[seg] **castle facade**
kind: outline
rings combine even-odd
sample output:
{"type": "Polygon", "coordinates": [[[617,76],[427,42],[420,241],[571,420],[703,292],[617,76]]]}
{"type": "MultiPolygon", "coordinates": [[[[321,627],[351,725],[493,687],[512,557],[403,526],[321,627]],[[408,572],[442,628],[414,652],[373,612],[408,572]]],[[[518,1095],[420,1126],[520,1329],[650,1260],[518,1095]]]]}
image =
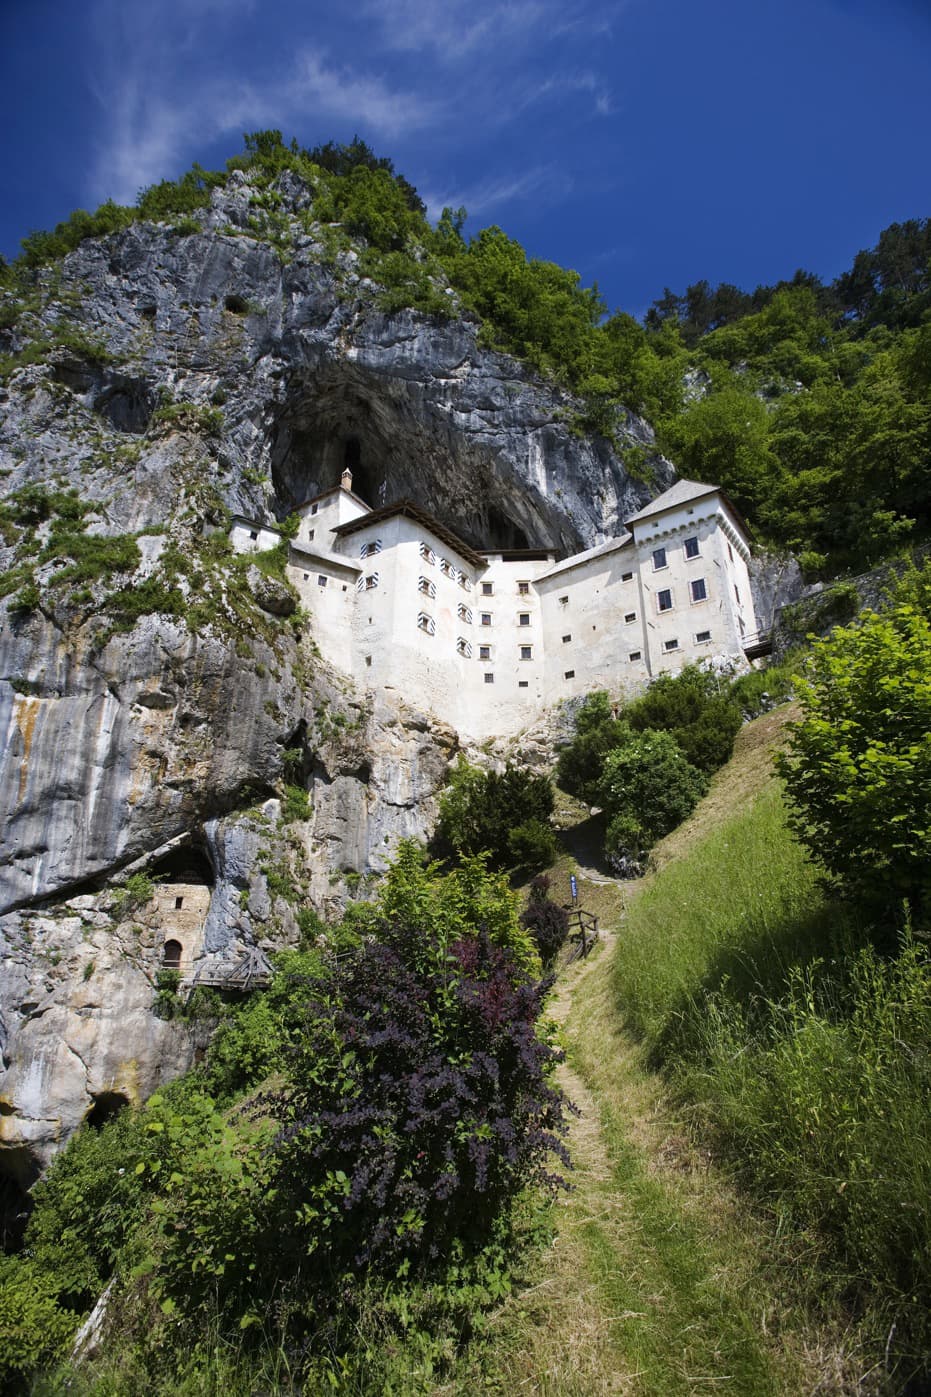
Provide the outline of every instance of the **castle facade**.
{"type": "MultiPolygon", "coordinates": [[[[751,596],[747,528],[725,494],[714,486],[682,479],[627,521],[624,534],[564,560],[545,550],[475,550],[422,508],[407,499],[374,510],[353,493],[348,470],[338,486],[307,501],[298,511],[301,526],[290,544],[287,574],[312,619],[313,635],[323,657],[365,689],[392,691],[415,707],[425,708],[472,740],[513,735],[558,701],[602,688],[618,696],[640,692],[656,674],[713,656],[741,662],[758,629],[751,596]]],[[[237,553],[267,549],[282,542],[275,527],[237,516],[232,522],[232,544],[237,553]]]]}

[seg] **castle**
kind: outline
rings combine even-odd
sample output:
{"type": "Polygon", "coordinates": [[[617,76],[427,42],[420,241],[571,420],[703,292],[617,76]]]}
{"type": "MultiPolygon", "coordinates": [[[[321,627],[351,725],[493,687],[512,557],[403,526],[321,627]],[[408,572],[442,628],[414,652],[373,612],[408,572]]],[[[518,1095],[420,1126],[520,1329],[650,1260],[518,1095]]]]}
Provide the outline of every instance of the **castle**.
{"type": "MultiPolygon", "coordinates": [[[[340,483],[299,507],[300,528],[290,543],[287,573],[310,617],[321,656],[365,688],[394,692],[475,740],[515,734],[557,701],[604,688],[614,694],[641,691],[654,675],[712,656],[742,661],[758,630],[751,594],[747,529],[728,497],[717,487],[683,479],[627,520],[624,534],[560,561],[548,550],[475,550],[417,504],[407,499],[374,510],[353,492],[351,472],[345,470],[340,483]]],[[[230,537],[237,553],[269,549],[282,541],[279,529],[236,515],[230,537]]]]}

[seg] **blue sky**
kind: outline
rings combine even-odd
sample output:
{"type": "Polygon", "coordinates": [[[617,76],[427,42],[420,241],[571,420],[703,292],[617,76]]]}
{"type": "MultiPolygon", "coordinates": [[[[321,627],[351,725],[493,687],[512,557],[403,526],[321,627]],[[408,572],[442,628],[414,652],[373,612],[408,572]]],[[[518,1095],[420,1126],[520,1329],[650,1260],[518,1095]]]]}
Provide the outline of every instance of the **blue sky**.
{"type": "Polygon", "coordinates": [[[469,231],[496,222],[535,255],[553,259],[598,282],[609,304],[639,315],[667,284],[677,290],[702,277],[753,287],[805,267],[830,279],[891,221],[930,215],[927,142],[931,67],[931,0],[568,0],[356,0],[342,5],[296,0],[0,0],[0,78],[6,106],[0,252],[12,256],[22,235],[110,197],[131,203],[140,187],[184,170],[195,160],[214,168],[240,148],[242,131],[274,126],[308,146],[358,133],[414,182],[434,213],[447,203],[469,209],[469,231]]]}

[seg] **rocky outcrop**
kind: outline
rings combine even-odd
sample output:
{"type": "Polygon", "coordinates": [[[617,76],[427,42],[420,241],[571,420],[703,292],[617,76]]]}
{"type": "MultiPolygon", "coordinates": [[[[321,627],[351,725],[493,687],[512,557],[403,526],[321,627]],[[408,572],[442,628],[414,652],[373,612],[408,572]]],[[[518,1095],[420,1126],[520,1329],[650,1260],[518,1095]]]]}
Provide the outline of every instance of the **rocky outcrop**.
{"type": "Polygon", "coordinates": [[[321,232],[301,219],[302,190],[281,183],[287,251],[250,232],[255,190],[237,172],[191,236],[144,223],[80,247],[5,307],[0,348],[13,365],[0,392],[0,591],[0,812],[6,835],[0,862],[0,1172],[24,1183],[97,1103],[139,1099],[192,1061],[199,1044],[189,1025],[152,1016],[168,925],[144,910],[128,921],[113,913],[112,886],[180,849],[195,849],[209,868],[209,901],[192,958],[199,964],[227,963],[249,945],[269,948],[297,937],[302,899],[325,916],[385,867],[400,837],[428,835],[456,735],[424,715],[379,698],[372,709],[322,663],[284,580],[232,558],[224,544],[230,511],[277,520],[352,467],[356,491],[373,503],[414,498],[476,544],[577,549],[609,536],[671,475],[645,423],[629,415],[620,436],[654,461],[654,486],[633,480],[614,446],[572,431],[573,403],[510,357],[480,348],[477,324],[454,308],[449,319],[383,313],[353,251],[330,256],[321,232]]]}

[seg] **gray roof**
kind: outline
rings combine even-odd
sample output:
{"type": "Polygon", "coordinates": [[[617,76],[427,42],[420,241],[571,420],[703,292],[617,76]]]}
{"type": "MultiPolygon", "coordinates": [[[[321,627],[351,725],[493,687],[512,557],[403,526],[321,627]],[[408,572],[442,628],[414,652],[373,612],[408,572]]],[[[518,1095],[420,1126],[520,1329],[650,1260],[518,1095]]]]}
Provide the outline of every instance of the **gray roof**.
{"type": "Polygon", "coordinates": [[[553,577],[603,555],[630,545],[633,541],[633,537],[628,531],[618,537],[610,539],[589,549],[571,556],[539,576],[534,581],[538,582],[553,577]]]}
{"type": "Polygon", "coordinates": [[[625,521],[628,525],[645,519],[673,508],[679,507],[710,494],[721,493],[718,486],[682,479],[625,521]]]}

